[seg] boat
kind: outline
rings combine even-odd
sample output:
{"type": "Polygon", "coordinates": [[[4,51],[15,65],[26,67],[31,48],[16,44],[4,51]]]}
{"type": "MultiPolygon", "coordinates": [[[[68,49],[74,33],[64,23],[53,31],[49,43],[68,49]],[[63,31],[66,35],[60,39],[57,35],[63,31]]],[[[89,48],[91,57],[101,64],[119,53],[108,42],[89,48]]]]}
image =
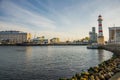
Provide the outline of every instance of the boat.
{"type": "Polygon", "coordinates": [[[92,44],[87,46],[87,49],[98,49],[99,47],[97,43],[92,43],[92,44]]]}

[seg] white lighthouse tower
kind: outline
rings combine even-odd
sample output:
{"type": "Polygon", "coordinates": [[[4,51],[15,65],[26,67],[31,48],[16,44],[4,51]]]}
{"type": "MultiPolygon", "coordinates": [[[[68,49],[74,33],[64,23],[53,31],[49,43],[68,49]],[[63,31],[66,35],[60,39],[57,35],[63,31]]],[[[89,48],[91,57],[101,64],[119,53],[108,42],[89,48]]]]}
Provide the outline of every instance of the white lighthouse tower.
{"type": "Polygon", "coordinates": [[[101,15],[99,15],[98,18],[98,37],[97,41],[99,45],[104,45],[104,39],[102,27],[102,22],[103,20],[101,15]]]}

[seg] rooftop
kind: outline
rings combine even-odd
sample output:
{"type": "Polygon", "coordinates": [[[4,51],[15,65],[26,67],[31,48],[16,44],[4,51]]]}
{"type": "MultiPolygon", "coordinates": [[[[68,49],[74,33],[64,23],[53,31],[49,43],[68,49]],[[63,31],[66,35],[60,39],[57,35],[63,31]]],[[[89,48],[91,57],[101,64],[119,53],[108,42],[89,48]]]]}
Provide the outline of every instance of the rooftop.
{"type": "Polygon", "coordinates": [[[109,27],[109,30],[116,30],[114,29],[120,30],[120,27],[109,27]]]}
{"type": "Polygon", "coordinates": [[[26,32],[19,31],[15,31],[12,30],[8,31],[0,31],[0,34],[15,34],[24,33],[26,32]]]}

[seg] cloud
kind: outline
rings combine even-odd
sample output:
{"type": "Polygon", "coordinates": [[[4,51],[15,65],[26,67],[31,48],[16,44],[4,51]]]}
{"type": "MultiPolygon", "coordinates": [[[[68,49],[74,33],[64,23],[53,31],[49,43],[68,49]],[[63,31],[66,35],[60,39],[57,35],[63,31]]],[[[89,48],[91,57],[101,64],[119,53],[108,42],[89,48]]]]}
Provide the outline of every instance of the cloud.
{"type": "Polygon", "coordinates": [[[16,24],[8,23],[0,21],[0,30],[4,30],[2,31],[7,30],[16,30],[20,31],[29,32],[32,30],[28,28],[27,28],[23,25],[16,24]]]}
{"type": "Polygon", "coordinates": [[[6,14],[8,18],[7,17],[7,20],[5,16],[6,21],[9,21],[13,23],[14,24],[13,22],[23,24],[27,26],[30,25],[34,26],[34,27],[39,29],[41,28],[45,29],[43,28],[47,29],[45,28],[50,29],[54,29],[56,27],[54,21],[53,21],[49,19],[44,16],[40,15],[40,14],[33,11],[30,11],[26,9],[22,8],[21,7],[17,5],[12,2],[8,1],[3,1],[1,6],[2,12],[6,14]]]}
{"type": "MultiPolygon", "coordinates": [[[[76,39],[82,38],[86,36],[89,36],[89,31],[91,31],[91,29],[94,25],[96,28],[97,33],[98,31],[98,24],[97,19],[99,14],[101,14],[103,17],[103,29],[106,40],[108,39],[108,28],[109,26],[113,26],[113,24],[117,24],[115,25],[118,26],[120,25],[119,21],[120,21],[119,17],[120,17],[119,12],[120,14],[120,9],[119,0],[95,0],[91,1],[87,0],[88,1],[74,0],[69,0],[71,1],[65,0],[58,1],[50,0],[52,1],[46,0],[36,0],[32,2],[30,2],[26,0],[20,1],[20,4],[11,0],[9,1],[3,0],[0,6],[0,13],[3,13],[3,15],[0,15],[0,21],[4,22],[8,27],[10,23],[19,28],[21,27],[21,26],[32,32],[40,33],[40,34],[45,36],[52,37],[57,36],[63,39],[71,38],[76,39]]],[[[9,28],[13,28],[11,25],[9,28]]]]}

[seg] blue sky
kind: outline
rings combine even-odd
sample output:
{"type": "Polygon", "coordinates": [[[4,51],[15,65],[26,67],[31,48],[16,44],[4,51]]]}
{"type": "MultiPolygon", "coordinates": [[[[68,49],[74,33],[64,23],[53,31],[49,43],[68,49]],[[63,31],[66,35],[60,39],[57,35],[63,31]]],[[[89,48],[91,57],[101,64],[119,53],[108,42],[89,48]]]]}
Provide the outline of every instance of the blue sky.
{"type": "Polygon", "coordinates": [[[32,33],[33,35],[36,34],[36,36],[45,36],[46,38],[59,37],[62,41],[67,40],[81,39],[82,38],[86,36],[89,36],[89,32],[93,26],[96,27],[96,32],[98,32],[98,24],[97,19],[99,14],[101,14],[103,17],[103,30],[106,41],[108,38],[108,27],[113,27],[114,23],[116,26],[120,26],[120,0],[0,0],[0,30],[18,30],[32,33]]]}

